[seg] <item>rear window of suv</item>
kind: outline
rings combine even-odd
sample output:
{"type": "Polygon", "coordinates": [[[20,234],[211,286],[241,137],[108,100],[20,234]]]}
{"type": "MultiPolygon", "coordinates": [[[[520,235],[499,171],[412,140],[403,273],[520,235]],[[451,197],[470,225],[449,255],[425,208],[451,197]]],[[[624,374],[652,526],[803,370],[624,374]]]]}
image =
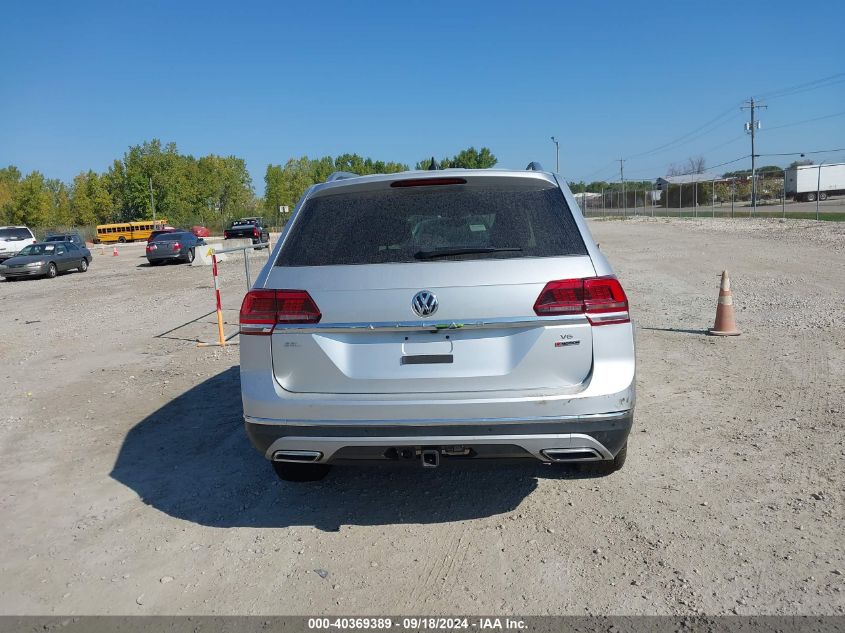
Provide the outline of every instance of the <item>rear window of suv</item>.
{"type": "Polygon", "coordinates": [[[0,228],[0,239],[12,241],[30,239],[33,237],[30,231],[25,228],[0,228]]]}
{"type": "Polygon", "coordinates": [[[443,187],[419,187],[396,190],[342,193],[311,198],[303,207],[276,261],[277,266],[315,266],[530,257],[552,257],[588,254],[577,226],[560,190],[553,186],[536,189],[447,185],[443,187]]]}

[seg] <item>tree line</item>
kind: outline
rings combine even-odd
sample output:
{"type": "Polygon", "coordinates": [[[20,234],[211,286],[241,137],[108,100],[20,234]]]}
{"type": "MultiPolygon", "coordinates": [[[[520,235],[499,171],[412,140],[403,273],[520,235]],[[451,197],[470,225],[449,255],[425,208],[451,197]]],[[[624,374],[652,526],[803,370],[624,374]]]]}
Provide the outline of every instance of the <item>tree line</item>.
{"type": "Polygon", "coordinates": [[[122,158],[115,160],[105,172],[86,171],[75,176],[70,184],[45,176],[37,170],[24,176],[15,165],[0,169],[0,224],[23,224],[34,227],[70,227],[148,219],[165,217],[172,223],[186,225],[216,217],[229,217],[255,209],[255,197],[252,182],[244,160],[234,156],[209,155],[198,158],[180,153],[174,143],[163,144],[157,139],[129,148],[122,158]]]}
{"type": "MultiPolygon", "coordinates": [[[[271,164],[266,167],[264,197],[257,197],[244,159],[234,156],[207,155],[198,158],[180,152],[175,144],[154,139],[131,147],[104,172],[83,171],[68,184],[35,170],[25,175],[14,165],[0,169],[0,224],[19,224],[40,228],[90,227],[97,224],[166,218],[172,225],[187,226],[199,223],[216,229],[236,217],[264,213],[271,224],[284,219],[278,216],[280,207],[292,209],[307,188],[316,183],[323,182],[336,170],[363,175],[406,171],[408,166],[399,162],[376,160],[356,154],[345,154],[312,159],[306,156],[290,159],[283,165],[271,164]]],[[[445,158],[434,166],[440,169],[450,167],[483,168],[495,166],[497,159],[487,147],[477,149],[470,147],[449,158],[445,158]]],[[[423,159],[416,168],[431,168],[431,160],[423,159]]]]}
{"type": "MultiPolygon", "coordinates": [[[[268,165],[265,174],[265,186],[264,207],[268,215],[274,216],[282,208],[286,207],[290,210],[312,184],[323,182],[334,172],[339,171],[365,175],[384,173],[394,173],[408,170],[408,165],[397,162],[386,162],[362,157],[356,154],[344,154],[334,158],[327,156],[317,159],[311,159],[306,156],[296,159],[291,159],[284,165],[268,165]]],[[[483,147],[479,150],[470,147],[451,157],[447,157],[438,162],[432,158],[418,161],[414,169],[481,168],[493,167],[498,161],[488,147],[483,147]]]]}

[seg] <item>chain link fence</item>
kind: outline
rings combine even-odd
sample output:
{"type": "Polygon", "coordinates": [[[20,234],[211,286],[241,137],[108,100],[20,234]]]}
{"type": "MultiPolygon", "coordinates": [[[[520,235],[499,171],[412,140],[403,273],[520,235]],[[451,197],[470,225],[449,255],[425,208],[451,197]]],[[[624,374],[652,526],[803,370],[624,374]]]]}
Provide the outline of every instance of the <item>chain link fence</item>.
{"type": "Polygon", "coordinates": [[[585,217],[591,218],[648,216],[653,217],[719,217],[727,218],[768,217],[845,221],[845,196],[832,196],[810,202],[792,200],[784,195],[784,177],[775,178],[767,177],[757,179],[757,205],[752,204],[750,179],[727,178],[678,184],[664,183],[660,188],[623,190],[621,183],[599,192],[575,193],[575,197],[585,217]]]}

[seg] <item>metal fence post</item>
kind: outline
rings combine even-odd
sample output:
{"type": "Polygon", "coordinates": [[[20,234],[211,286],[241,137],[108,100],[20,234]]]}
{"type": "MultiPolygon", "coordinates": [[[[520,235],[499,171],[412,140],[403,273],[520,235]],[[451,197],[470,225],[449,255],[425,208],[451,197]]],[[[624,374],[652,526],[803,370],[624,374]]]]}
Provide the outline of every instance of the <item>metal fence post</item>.
{"type": "Polygon", "coordinates": [[[736,189],[735,183],[735,179],[733,179],[731,185],[731,218],[735,217],[734,216],[734,205],[736,189]]]}
{"type": "Polygon", "coordinates": [[[711,183],[711,216],[715,219],[715,179],[713,179],[711,183]]]}
{"type": "Polygon", "coordinates": [[[783,180],[782,185],[782,190],[781,194],[782,202],[782,219],[785,219],[785,179],[786,175],[784,170],[783,180]]]}

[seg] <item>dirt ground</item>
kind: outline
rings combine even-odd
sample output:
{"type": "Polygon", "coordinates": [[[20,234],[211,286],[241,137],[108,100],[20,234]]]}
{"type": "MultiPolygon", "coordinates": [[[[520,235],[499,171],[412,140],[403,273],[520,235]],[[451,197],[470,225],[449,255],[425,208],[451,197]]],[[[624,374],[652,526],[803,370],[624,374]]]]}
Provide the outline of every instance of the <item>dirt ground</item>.
{"type": "MultiPolygon", "coordinates": [[[[237,347],[197,349],[194,340],[215,337],[211,270],[184,266],[146,267],[141,244],[124,246],[118,257],[98,253],[89,271],[47,280],[0,282],[0,541],[0,614],[577,614],[842,614],[845,610],[845,224],[804,221],[640,220],[595,221],[590,225],[629,293],[637,323],[638,404],[627,465],[612,476],[594,478],[533,463],[442,467],[434,471],[408,467],[338,468],[323,482],[306,485],[280,483],[245,438],[240,415],[237,347]],[[712,324],[721,269],[731,270],[741,338],[710,338],[702,332],[712,324]]],[[[220,267],[229,333],[233,333],[245,282],[242,265],[231,261],[220,267]]]]}

